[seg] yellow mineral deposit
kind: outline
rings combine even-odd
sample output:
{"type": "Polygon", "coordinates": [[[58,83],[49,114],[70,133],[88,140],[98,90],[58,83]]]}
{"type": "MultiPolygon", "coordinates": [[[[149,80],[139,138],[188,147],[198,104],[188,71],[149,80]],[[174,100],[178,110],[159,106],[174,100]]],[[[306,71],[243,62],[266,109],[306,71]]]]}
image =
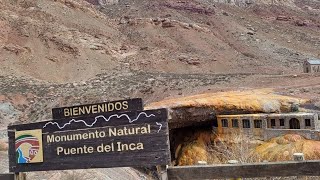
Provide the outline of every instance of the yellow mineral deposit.
{"type": "MultiPolygon", "coordinates": [[[[307,140],[298,135],[286,135],[282,137],[275,138],[268,142],[248,140],[248,144],[242,142],[243,147],[237,147],[237,143],[240,146],[241,142],[236,141],[240,138],[234,138],[226,137],[222,135],[218,135],[210,139],[206,138],[206,131],[193,134],[193,138],[191,138],[179,143],[175,148],[176,165],[188,165],[197,164],[198,161],[202,161],[218,163],[223,163],[230,158],[236,158],[239,152],[232,152],[240,148],[246,147],[246,157],[251,162],[263,160],[273,161],[284,160],[292,160],[293,153],[298,152],[304,152],[306,159],[320,159],[320,141],[307,140]],[[228,153],[234,155],[234,157],[221,157],[211,151],[208,145],[209,141],[214,145],[224,143],[226,148],[230,145],[228,153]],[[262,143],[256,150],[255,147],[262,143]]],[[[211,109],[217,115],[230,111],[235,113],[248,112],[252,114],[257,113],[286,113],[291,112],[294,104],[298,105],[302,105],[309,102],[309,100],[286,96],[277,94],[271,89],[261,89],[259,90],[233,91],[201,94],[191,96],[165,100],[147,105],[144,109],[163,108],[168,108],[172,119],[169,118],[169,124],[177,122],[174,118],[179,117],[180,109],[188,109],[189,115],[177,121],[181,124],[192,121],[197,122],[193,119],[193,115],[201,108],[211,109]]],[[[217,145],[216,149],[221,150],[217,145]]],[[[300,108],[299,111],[305,111],[300,108]]],[[[180,128],[179,126],[172,128],[180,128]]]]}
{"type": "Polygon", "coordinates": [[[193,135],[193,139],[189,141],[179,145],[177,149],[176,155],[178,162],[177,160],[177,165],[181,166],[186,165],[193,165],[198,163],[198,161],[203,161],[208,162],[210,157],[210,155],[208,151],[210,147],[208,146],[215,137],[216,136],[209,131],[198,131],[193,135]]]}
{"type": "Polygon", "coordinates": [[[177,108],[200,107],[212,107],[216,113],[223,112],[230,110],[236,111],[234,110],[245,111],[255,113],[263,112],[267,113],[278,112],[287,112],[291,111],[292,104],[303,104],[309,101],[309,100],[297,98],[275,94],[272,89],[259,89],[261,90],[240,91],[236,91],[222,92],[201,94],[197,95],[165,100],[149,104],[145,109],[150,109],[164,107],[173,109],[177,108]]]}
{"type": "Polygon", "coordinates": [[[263,160],[274,161],[287,161],[292,160],[293,156],[293,154],[298,152],[304,154],[306,160],[319,159],[320,159],[320,141],[308,140],[301,136],[296,134],[289,134],[271,139],[267,142],[266,142],[259,146],[255,149],[255,153],[259,155],[263,160]]]}

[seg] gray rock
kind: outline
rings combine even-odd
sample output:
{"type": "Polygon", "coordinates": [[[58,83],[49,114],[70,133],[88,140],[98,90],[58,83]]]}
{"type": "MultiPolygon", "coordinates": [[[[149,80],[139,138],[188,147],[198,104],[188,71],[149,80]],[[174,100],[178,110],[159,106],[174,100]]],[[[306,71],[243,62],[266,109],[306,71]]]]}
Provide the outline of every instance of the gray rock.
{"type": "Polygon", "coordinates": [[[254,35],[254,32],[252,31],[248,31],[247,34],[250,35],[254,35]]]}

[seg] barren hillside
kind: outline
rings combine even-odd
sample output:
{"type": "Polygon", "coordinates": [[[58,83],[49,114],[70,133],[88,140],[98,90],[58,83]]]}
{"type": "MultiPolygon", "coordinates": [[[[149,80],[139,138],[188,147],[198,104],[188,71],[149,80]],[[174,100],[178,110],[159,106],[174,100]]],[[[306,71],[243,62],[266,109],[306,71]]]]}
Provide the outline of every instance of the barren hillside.
{"type": "Polygon", "coordinates": [[[27,0],[20,0],[14,1],[2,0],[1,7],[1,75],[11,74],[55,82],[65,82],[85,80],[98,74],[126,69],[153,72],[178,73],[242,73],[279,74],[301,71],[301,64],[306,57],[319,57],[320,39],[319,1],[310,2],[296,1],[249,1],[231,1],[231,5],[209,1],[162,1],[158,0],[148,1],[139,0],[127,1],[119,1],[101,6],[93,6],[105,1],[85,1],[75,0],[61,1],[39,0],[35,1],[27,0]]]}
{"type": "MultiPolygon", "coordinates": [[[[310,99],[313,104],[320,106],[320,74],[302,74],[302,64],[307,57],[320,57],[320,0],[171,0],[0,0],[0,151],[5,145],[6,137],[5,133],[7,125],[11,123],[34,122],[51,118],[51,107],[66,106],[127,98],[142,97],[146,105],[167,98],[232,90],[235,91],[262,88],[273,88],[275,93],[310,99]]],[[[137,172],[123,168],[122,171],[139,176],[137,172]]],[[[7,161],[0,168],[0,172],[7,171],[7,161]]],[[[107,171],[93,171],[104,177],[107,171]]],[[[53,175],[45,173],[46,178],[53,175]]],[[[1,152],[1,158],[6,156],[1,152]]]]}

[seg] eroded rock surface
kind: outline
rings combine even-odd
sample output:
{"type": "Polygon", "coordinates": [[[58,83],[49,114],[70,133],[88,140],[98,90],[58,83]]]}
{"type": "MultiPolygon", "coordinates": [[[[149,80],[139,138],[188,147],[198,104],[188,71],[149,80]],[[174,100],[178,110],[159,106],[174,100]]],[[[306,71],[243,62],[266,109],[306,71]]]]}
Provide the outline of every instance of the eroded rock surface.
{"type": "Polygon", "coordinates": [[[259,146],[255,149],[255,153],[259,155],[262,159],[270,161],[289,161],[293,160],[293,154],[296,153],[303,153],[306,160],[311,160],[320,159],[320,141],[309,140],[299,135],[295,134],[289,134],[282,136],[274,138],[273,138],[267,142],[266,142],[259,146]]]}
{"type": "Polygon", "coordinates": [[[217,114],[233,114],[256,113],[284,113],[299,110],[299,105],[309,102],[307,99],[302,99],[276,94],[271,89],[265,89],[261,90],[243,91],[220,92],[203,94],[179,98],[165,100],[149,104],[145,109],[168,108],[170,117],[169,123],[171,128],[177,128],[203,122],[212,121],[217,114]]]}

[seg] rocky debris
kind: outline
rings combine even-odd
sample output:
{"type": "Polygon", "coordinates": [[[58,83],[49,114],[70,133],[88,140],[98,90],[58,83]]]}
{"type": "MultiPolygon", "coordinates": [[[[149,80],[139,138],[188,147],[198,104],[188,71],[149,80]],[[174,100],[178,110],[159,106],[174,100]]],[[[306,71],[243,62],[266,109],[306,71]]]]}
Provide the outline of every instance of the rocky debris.
{"type": "MultiPolygon", "coordinates": [[[[55,0],[55,2],[58,2],[65,5],[66,6],[73,9],[77,9],[82,11],[86,13],[88,13],[94,16],[94,17],[98,17],[101,18],[106,19],[106,18],[102,13],[97,10],[96,9],[94,5],[89,3],[86,1],[68,0],[55,0]]],[[[100,0],[103,1],[110,1],[108,0],[100,0]]],[[[115,0],[109,0],[112,1],[117,1],[115,0]]]]}
{"type": "Polygon", "coordinates": [[[149,47],[145,46],[144,47],[140,47],[140,50],[143,51],[148,51],[149,49],[149,47]]]}
{"type": "Polygon", "coordinates": [[[247,29],[251,31],[252,32],[256,32],[258,30],[252,27],[248,27],[247,29]]]}
{"type": "Polygon", "coordinates": [[[129,16],[125,16],[120,18],[119,24],[128,24],[131,18],[129,16]]]}
{"type": "Polygon", "coordinates": [[[159,17],[155,18],[136,18],[125,16],[121,18],[120,17],[119,24],[125,25],[124,24],[134,25],[136,26],[141,24],[142,25],[148,23],[148,24],[152,24],[158,26],[162,26],[160,27],[164,28],[181,27],[185,29],[193,29],[200,32],[211,32],[209,31],[211,30],[206,27],[201,26],[195,23],[187,23],[176,20],[175,20],[168,18],[163,18],[159,17]]]}
{"type": "Polygon", "coordinates": [[[153,88],[149,86],[141,88],[140,92],[143,94],[153,94],[154,92],[153,88]]]}
{"type": "Polygon", "coordinates": [[[308,23],[306,21],[300,20],[295,20],[294,23],[296,26],[308,26],[308,23]]]}
{"type": "Polygon", "coordinates": [[[285,16],[279,15],[281,16],[277,16],[276,19],[276,20],[283,21],[290,21],[292,18],[285,16]]]}
{"type": "Polygon", "coordinates": [[[24,48],[17,45],[12,44],[8,44],[8,45],[3,46],[3,49],[10,52],[14,53],[14,54],[18,55],[27,51],[30,51],[30,49],[26,47],[24,47],[24,48]]]}
{"type": "Polygon", "coordinates": [[[110,5],[114,5],[119,3],[119,0],[97,0],[99,5],[104,7],[105,6],[110,5]]]}
{"type": "Polygon", "coordinates": [[[199,65],[200,63],[200,59],[198,58],[194,58],[183,55],[182,55],[178,57],[179,61],[186,63],[190,65],[199,65]]]}
{"type": "Polygon", "coordinates": [[[224,11],[221,13],[226,16],[229,16],[229,13],[224,11]]]}
{"type": "Polygon", "coordinates": [[[202,14],[210,16],[215,14],[215,13],[214,9],[209,7],[198,5],[196,3],[188,1],[180,1],[176,3],[172,2],[169,3],[169,2],[161,4],[161,6],[164,6],[168,8],[177,10],[186,11],[188,12],[202,14]]]}
{"type": "Polygon", "coordinates": [[[250,35],[254,35],[255,34],[254,31],[248,31],[247,34],[250,35]]]}
{"type": "Polygon", "coordinates": [[[163,28],[167,28],[174,27],[174,23],[170,20],[168,19],[164,19],[164,21],[162,21],[162,26],[163,28]]]}
{"type": "Polygon", "coordinates": [[[78,47],[75,46],[67,42],[66,42],[62,39],[55,36],[54,36],[49,40],[52,42],[56,45],[58,49],[64,52],[69,53],[75,56],[79,56],[80,55],[80,51],[79,51],[78,47]]]}
{"type": "Polygon", "coordinates": [[[120,50],[124,51],[128,50],[129,47],[126,45],[122,45],[120,48],[120,50]]]}
{"type": "Polygon", "coordinates": [[[96,5],[100,5],[98,0],[84,0],[91,4],[96,5]]]}
{"type": "Polygon", "coordinates": [[[33,7],[37,7],[37,6],[36,2],[35,2],[31,0],[22,0],[24,1],[19,1],[18,4],[20,7],[27,9],[33,7]]]}
{"type": "MultiPolygon", "coordinates": [[[[196,30],[200,32],[210,32],[210,30],[208,28],[202,27],[197,24],[193,23],[194,24],[189,24],[189,28],[190,26],[191,28],[196,30]]],[[[181,23],[180,24],[182,27],[181,23]]]]}

